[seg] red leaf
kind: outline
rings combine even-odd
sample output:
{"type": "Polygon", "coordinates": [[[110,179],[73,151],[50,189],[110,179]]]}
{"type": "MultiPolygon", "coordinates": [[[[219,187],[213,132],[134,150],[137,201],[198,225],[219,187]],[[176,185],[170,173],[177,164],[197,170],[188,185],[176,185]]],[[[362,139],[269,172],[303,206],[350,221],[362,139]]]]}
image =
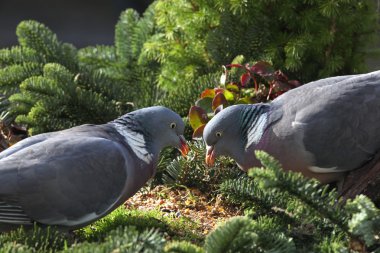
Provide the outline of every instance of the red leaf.
{"type": "Polygon", "coordinates": [[[288,81],[288,77],[280,70],[276,70],[278,71],[275,71],[274,75],[276,79],[277,80],[281,82],[286,82],[288,81]]]}
{"type": "Polygon", "coordinates": [[[196,129],[195,130],[193,133],[192,138],[195,139],[201,138],[203,134],[204,129],[206,125],[207,124],[202,124],[204,125],[201,125],[196,129]]]}
{"type": "Polygon", "coordinates": [[[213,89],[205,89],[201,94],[201,98],[208,97],[209,97],[213,98],[215,95],[215,90],[213,89]]]}
{"type": "Polygon", "coordinates": [[[215,114],[215,115],[220,112],[220,111],[224,109],[224,107],[222,103],[221,105],[220,105],[216,108],[214,112],[215,114]]]}
{"type": "Polygon", "coordinates": [[[215,94],[223,93],[224,91],[224,89],[222,88],[214,88],[215,94]]]}
{"type": "Polygon", "coordinates": [[[208,119],[206,111],[204,110],[200,107],[196,106],[192,106],[189,111],[189,114],[188,114],[190,126],[195,130],[196,129],[200,126],[207,123],[208,119]]]}
{"type": "Polygon", "coordinates": [[[275,91],[275,92],[282,91],[287,91],[291,89],[292,87],[287,83],[289,82],[284,82],[277,80],[275,81],[273,81],[272,86],[275,91]]]}
{"type": "Polygon", "coordinates": [[[301,86],[302,84],[300,81],[296,80],[289,80],[288,83],[289,84],[294,88],[301,86]]]}
{"type": "Polygon", "coordinates": [[[228,103],[224,95],[222,94],[224,93],[218,93],[214,98],[212,102],[212,110],[215,111],[218,106],[223,105],[225,108],[228,104],[228,103]]]}
{"type": "Polygon", "coordinates": [[[231,68],[235,67],[240,68],[244,68],[244,66],[240,64],[230,64],[226,65],[227,68],[231,68]]]}
{"type": "Polygon", "coordinates": [[[249,73],[246,73],[242,74],[240,78],[241,86],[244,86],[242,87],[246,86],[247,82],[248,83],[250,79],[251,78],[249,73]]]}
{"type": "Polygon", "coordinates": [[[272,100],[286,92],[287,91],[278,91],[280,92],[272,93],[269,98],[271,100],[272,100]]]}
{"type": "Polygon", "coordinates": [[[263,61],[259,61],[250,68],[250,71],[253,73],[257,74],[261,76],[264,76],[272,73],[273,71],[271,64],[270,64],[267,62],[263,61]]]}

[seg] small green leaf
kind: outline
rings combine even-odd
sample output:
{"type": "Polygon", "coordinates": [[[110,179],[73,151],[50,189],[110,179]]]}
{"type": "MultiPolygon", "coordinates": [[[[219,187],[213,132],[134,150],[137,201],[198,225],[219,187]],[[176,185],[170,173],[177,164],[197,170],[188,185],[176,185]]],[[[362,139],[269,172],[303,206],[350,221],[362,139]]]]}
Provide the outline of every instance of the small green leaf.
{"type": "Polygon", "coordinates": [[[239,85],[237,85],[233,83],[229,83],[231,84],[227,84],[226,87],[229,91],[238,93],[240,90],[238,86],[239,85]]]}
{"type": "Polygon", "coordinates": [[[212,110],[215,111],[215,110],[218,106],[223,105],[224,108],[228,106],[228,103],[225,96],[224,97],[223,93],[218,93],[214,98],[212,102],[212,110]]]}
{"type": "Polygon", "coordinates": [[[233,102],[235,99],[235,95],[231,92],[229,90],[225,89],[223,92],[223,94],[228,102],[233,102]]]}
{"type": "Polygon", "coordinates": [[[208,113],[213,113],[212,106],[212,104],[213,98],[209,97],[203,97],[205,98],[198,99],[195,103],[196,106],[200,107],[205,111],[208,113]]]}
{"type": "Polygon", "coordinates": [[[255,88],[250,88],[246,89],[242,89],[242,96],[245,97],[252,97],[256,95],[256,93],[255,88]]]}
{"type": "Polygon", "coordinates": [[[208,119],[207,114],[201,107],[196,106],[192,106],[189,111],[189,114],[188,114],[190,126],[195,130],[200,126],[207,123],[208,119]]]}
{"type": "Polygon", "coordinates": [[[234,104],[251,104],[252,102],[250,98],[248,97],[244,97],[240,99],[234,104]]]}

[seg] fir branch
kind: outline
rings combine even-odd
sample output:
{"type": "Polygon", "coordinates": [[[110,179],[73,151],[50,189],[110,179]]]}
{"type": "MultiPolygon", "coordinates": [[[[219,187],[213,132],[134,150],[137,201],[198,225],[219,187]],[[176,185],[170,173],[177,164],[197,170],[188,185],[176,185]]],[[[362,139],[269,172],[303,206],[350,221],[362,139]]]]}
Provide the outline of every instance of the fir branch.
{"type": "Polygon", "coordinates": [[[70,44],[64,43],[59,42],[57,36],[48,28],[44,25],[38,22],[31,20],[27,21],[22,21],[17,27],[16,32],[20,45],[24,48],[30,48],[34,50],[43,56],[46,62],[56,62],[61,64],[74,71],[77,69],[76,48],[70,44]]]}
{"type": "Polygon", "coordinates": [[[175,241],[170,243],[169,243],[165,246],[164,251],[166,253],[205,253],[205,251],[201,248],[193,244],[186,241],[177,242],[175,241]]]}
{"type": "Polygon", "coordinates": [[[14,116],[20,115],[27,114],[36,102],[36,101],[35,97],[31,96],[31,94],[27,93],[16,93],[9,97],[10,104],[9,104],[7,109],[9,109],[10,114],[14,116]]]}
{"type": "Polygon", "coordinates": [[[95,68],[97,68],[95,69],[107,67],[117,62],[116,52],[114,46],[108,46],[98,45],[96,46],[90,46],[79,50],[78,53],[78,58],[80,63],[84,66],[95,68]]]}
{"type": "Polygon", "coordinates": [[[35,50],[30,48],[17,46],[15,46],[9,49],[1,49],[0,52],[0,67],[3,67],[16,64],[21,64],[25,62],[42,63],[44,63],[44,59],[42,55],[41,55],[35,50]]]}
{"type": "Polygon", "coordinates": [[[256,222],[246,217],[234,217],[223,224],[218,226],[214,231],[207,236],[204,247],[206,251],[211,253],[244,252],[296,252],[295,246],[291,238],[286,237],[272,219],[264,217],[256,222]]]}
{"type": "Polygon", "coordinates": [[[42,65],[38,63],[24,62],[26,63],[11,65],[0,69],[0,93],[8,97],[13,94],[19,90],[19,86],[22,81],[29,77],[34,76],[40,75],[42,72],[42,65]]]}
{"type": "Polygon", "coordinates": [[[165,167],[163,172],[162,178],[164,183],[184,185],[188,187],[195,187],[204,192],[216,193],[220,183],[228,179],[237,178],[242,172],[233,164],[231,160],[227,158],[221,159],[212,167],[208,167],[204,162],[204,158],[205,148],[203,142],[199,141],[196,141],[192,143],[187,142],[190,148],[190,152],[187,154],[187,158],[178,157],[165,167]]]}
{"type": "Polygon", "coordinates": [[[132,63],[133,59],[132,46],[133,42],[132,40],[134,32],[135,34],[136,25],[139,19],[139,15],[136,10],[131,9],[127,9],[127,10],[121,13],[120,17],[115,29],[115,42],[116,54],[119,60],[129,63],[132,63]]]}
{"type": "Polygon", "coordinates": [[[190,80],[184,82],[185,85],[180,85],[176,91],[169,94],[158,102],[163,105],[170,108],[175,111],[180,115],[184,117],[188,115],[188,110],[194,102],[198,97],[202,90],[209,87],[213,87],[219,82],[220,78],[220,72],[212,73],[200,76],[194,80],[190,79],[190,80]]]}
{"type": "Polygon", "coordinates": [[[279,163],[272,157],[262,151],[256,151],[255,154],[265,168],[257,168],[249,170],[249,176],[253,177],[258,180],[261,185],[264,189],[271,189],[280,192],[287,192],[312,208],[317,213],[330,220],[334,224],[338,225],[342,230],[349,234],[350,234],[347,224],[349,217],[340,206],[343,203],[338,198],[338,196],[335,190],[329,190],[327,185],[322,187],[315,179],[305,179],[300,173],[288,172],[283,171],[279,163]]]}
{"type": "Polygon", "coordinates": [[[95,242],[91,243],[85,242],[74,245],[68,249],[61,251],[62,253],[67,252],[89,253],[106,252],[132,252],[151,253],[162,252],[165,242],[165,240],[160,233],[156,230],[152,229],[144,231],[140,233],[135,227],[129,226],[131,227],[120,227],[110,232],[104,240],[104,242],[95,242]]]}
{"type": "Polygon", "coordinates": [[[226,198],[232,202],[237,203],[244,203],[247,207],[252,207],[254,203],[256,205],[255,212],[257,209],[257,207],[263,209],[267,212],[272,212],[276,210],[284,210],[288,203],[288,199],[284,198],[284,196],[280,196],[260,189],[255,181],[255,180],[243,176],[237,179],[232,179],[224,181],[220,186],[220,192],[227,197],[226,198]]]}
{"type": "Polygon", "coordinates": [[[371,202],[369,198],[363,195],[359,195],[353,200],[348,200],[345,209],[353,216],[348,222],[349,231],[354,235],[358,237],[363,239],[367,246],[371,246],[377,245],[380,249],[380,210],[376,208],[373,202],[371,202]]]}

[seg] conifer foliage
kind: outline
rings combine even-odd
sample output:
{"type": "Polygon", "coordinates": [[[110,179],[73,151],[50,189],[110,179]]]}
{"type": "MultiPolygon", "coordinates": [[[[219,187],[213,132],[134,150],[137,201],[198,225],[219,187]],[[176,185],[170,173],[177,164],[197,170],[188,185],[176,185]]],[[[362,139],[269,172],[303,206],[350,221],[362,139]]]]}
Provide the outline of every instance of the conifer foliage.
{"type": "MultiPolygon", "coordinates": [[[[51,30],[37,21],[23,21],[17,26],[18,46],[0,50],[0,118],[3,124],[10,124],[13,120],[28,127],[31,134],[63,129],[85,123],[104,123],[134,109],[159,103],[171,108],[184,116],[201,91],[214,86],[220,81],[220,67],[237,60],[253,63],[268,61],[275,69],[281,69],[290,77],[305,82],[332,75],[357,73],[364,69],[364,50],[376,26],[375,13],[371,0],[306,0],[300,1],[256,0],[156,0],[141,17],[134,9],[122,12],[115,28],[115,43],[111,46],[98,45],[79,49],[70,44],[61,42],[51,30]]],[[[97,241],[70,242],[53,231],[33,230],[31,236],[22,230],[0,236],[0,248],[6,252],[114,252],[181,252],[185,253],[266,252],[380,252],[380,210],[366,197],[362,195],[343,203],[336,191],[296,173],[283,171],[278,162],[263,152],[256,153],[264,168],[251,169],[247,175],[239,170],[230,158],[219,158],[211,169],[204,164],[205,147],[203,142],[195,141],[189,144],[192,148],[187,158],[179,157],[173,160],[173,152],[168,152],[160,162],[158,173],[164,183],[196,188],[243,207],[247,216],[235,217],[221,224],[206,236],[203,244],[197,246],[189,241],[168,241],[166,235],[155,229],[138,229],[113,223],[117,228],[97,241]]]]}
{"type": "Polygon", "coordinates": [[[298,250],[317,252],[330,252],[333,248],[330,244],[334,241],[334,247],[340,250],[349,249],[361,252],[365,252],[380,248],[380,212],[368,198],[363,195],[358,196],[353,200],[343,203],[334,189],[330,190],[328,186],[322,186],[316,180],[304,178],[300,173],[288,172],[283,171],[276,160],[262,151],[257,151],[256,155],[263,164],[263,168],[254,168],[249,171],[250,179],[243,179],[225,181],[221,187],[222,192],[236,202],[243,202],[254,211],[249,216],[255,219],[259,219],[268,215],[274,217],[281,226],[284,233],[294,239],[298,250]],[[269,207],[271,211],[267,212],[269,207]]]}
{"type": "Polygon", "coordinates": [[[376,14],[372,0],[338,0],[300,1],[254,0],[241,1],[227,0],[192,0],[158,0],[156,6],[156,20],[160,31],[149,39],[144,46],[143,53],[149,57],[158,61],[162,64],[158,82],[167,89],[174,89],[185,84],[189,80],[195,81],[196,77],[215,71],[222,65],[230,64],[237,55],[243,55],[247,61],[255,61],[264,60],[270,62],[276,68],[290,74],[290,78],[296,78],[304,83],[324,77],[363,71],[365,51],[371,36],[376,30],[376,14]]]}
{"type": "Polygon", "coordinates": [[[157,90],[154,79],[156,65],[139,57],[143,42],[154,32],[153,9],[149,8],[141,19],[135,10],[127,10],[121,14],[120,19],[116,26],[115,46],[102,46],[90,47],[78,50],[71,44],[60,42],[55,34],[47,27],[36,21],[24,21],[19,24],[16,31],[20,45],[7,49],[0,50],[0,94],[5,95],[0,99],[2,111],[9,111],[7,117],[16,119],[18,123],[27,125],[31,134],[63,129],[85,123],[105,123],[127,112],[133,108],[147,106],[153,104],[156,98],[157,90]]]}
{"type": "MultiPolygon", "coordinates": [[[[232,173],[228,176],[215,175],[219,180],[209,181],[207,187],[201,190],[223,195],[226,201],[245,207],[247,217],[234,217],[219,226],[206,237],[204,246],[205,252],[380,252],[380,211],[365,195],[359,195],[353,200],[349,200],[345,203],[340,199],[335,189],[322,185],[314,179],[306,179],[299,173],[283,171],[276,160],[262,151],[258,151],[256,155],[263,165],[263,168],[254,168],[249,171],[249,177],[232,173]],[[221,188],[218,192],[213,191],[217,185],[221,188]]],[[[176,179],[179,184],[192,188],[198,179],[184,180],[184,176],[190,178],[201,171],[204,165],[203,158],[204,150],[198,146],[194,146],[192,152],[201,152],[197,154],[190,154],[190,159],[187,161],[180,158],[171,162],[167,169],[167,174],[176,179]],[[188,171],[187,166],[195,168],[193,172],[188,171]]],[[[220,159],[215,168],[208,168],[212,171],[219,168],[224,173],[229,169],[233,170],[234,165],[227,159],[220,159]]],[[[198,252],[194,251],[178,250],[173,252],[198,252]]],[[[181,249],[190,248],[187,244],[181,249]]]]}

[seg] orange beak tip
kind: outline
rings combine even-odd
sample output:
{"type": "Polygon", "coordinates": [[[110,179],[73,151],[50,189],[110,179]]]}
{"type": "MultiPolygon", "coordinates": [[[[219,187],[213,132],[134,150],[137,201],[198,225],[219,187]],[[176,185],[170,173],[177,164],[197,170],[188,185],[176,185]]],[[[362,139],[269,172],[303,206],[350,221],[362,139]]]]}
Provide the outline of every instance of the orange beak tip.
{"type": "Polygon", "coordinates": [[[186,157],[190,150],[190,149],[187,144],[186,141],[182,135],[180,137],[179,135],[180,143],[180,147],[179,149],[183,157],[186,157]]]}
{"type": "Polygon", "coordinates": [[[215,162],[215,156],[214,151],[212,146],[211,148],[208,148],[206,155],[206,157],[205,161],[206,165],[212,167],[210,166],[214,166],[215,162]]]}
{"type": "Polygon", "coordinates": [[[190,150],[187,144],[185,143],[186,144],[182,144],[180,150],[181,153],[183,157],[186,157],[188,153],[190,150]]]}

